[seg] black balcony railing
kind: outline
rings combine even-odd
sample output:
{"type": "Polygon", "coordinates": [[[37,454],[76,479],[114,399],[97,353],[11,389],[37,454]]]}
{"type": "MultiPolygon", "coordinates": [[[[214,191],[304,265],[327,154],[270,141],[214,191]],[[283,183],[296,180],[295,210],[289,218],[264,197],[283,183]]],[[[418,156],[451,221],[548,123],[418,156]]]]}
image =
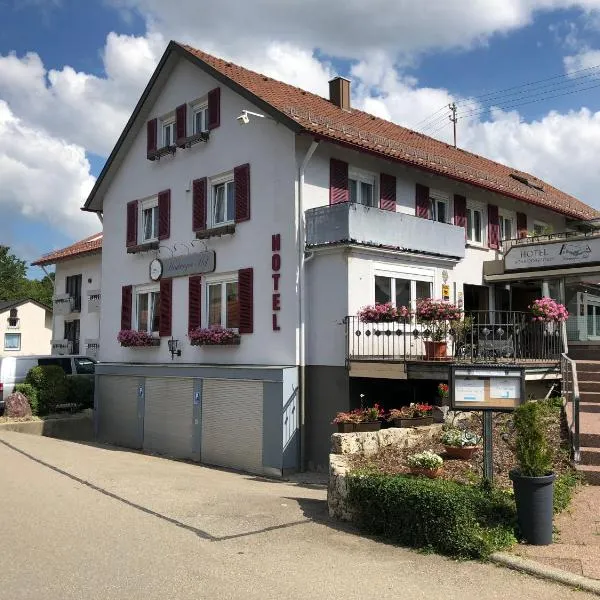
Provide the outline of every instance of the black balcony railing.
{"type": "Polygon", "coordinates": [[[349,316],[345,318],[347,343],[346,356],[347,360],[417,361],[424,360],[482,363],[558,362],[563,351],[563,344],[560,325],[534,321],[530,313],[502,311],[476,311],[467,313],[461,322],[438,324],[418,322],[414,316],[392,322],[364,323],[356,316],[349,316]]]}

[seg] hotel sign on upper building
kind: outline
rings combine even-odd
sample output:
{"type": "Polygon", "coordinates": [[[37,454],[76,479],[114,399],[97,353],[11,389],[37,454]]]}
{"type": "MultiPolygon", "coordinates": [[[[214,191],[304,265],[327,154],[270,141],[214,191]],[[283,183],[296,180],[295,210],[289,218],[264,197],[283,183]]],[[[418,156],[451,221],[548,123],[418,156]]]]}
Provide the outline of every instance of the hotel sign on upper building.
{"type": "Polygon", "coordinates": [[[504,262],[506,271],[517,270],[553,268],[566,267],[596,263],[600,263],[600,237],[566,240],[536,244],[518,244],[510,248],[505,255],[504,262]]]}

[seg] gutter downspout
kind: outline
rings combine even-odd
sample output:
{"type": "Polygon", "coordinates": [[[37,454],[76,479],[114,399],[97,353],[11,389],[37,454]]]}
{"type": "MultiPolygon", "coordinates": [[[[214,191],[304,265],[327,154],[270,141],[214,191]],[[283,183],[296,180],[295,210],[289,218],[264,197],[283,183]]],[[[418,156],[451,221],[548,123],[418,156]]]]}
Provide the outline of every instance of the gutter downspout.
{"type": "Polygon", "coordinates": [[[306,260],[305,255],[306,236],[305,217],[303,198],[303,192],[306,168],[319,144],[318,141],[313,140],[299,168],[298,185],[297,227],[298,259],[299,270],[298,281],[298,317],[299,323],[298,350],[300,401],[299,411],[300,415],[300,471],[306,471],[306,408],[305,362],[306,352],[305,327],[306,310],[305,267],[306,260]]]}

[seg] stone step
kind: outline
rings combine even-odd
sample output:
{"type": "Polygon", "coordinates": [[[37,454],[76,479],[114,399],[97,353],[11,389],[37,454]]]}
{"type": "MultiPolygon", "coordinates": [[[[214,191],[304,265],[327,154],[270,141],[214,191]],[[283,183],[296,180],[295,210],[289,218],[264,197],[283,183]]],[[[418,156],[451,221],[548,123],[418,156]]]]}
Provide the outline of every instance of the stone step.
{"type": "MultiPolygon", "coordinates": [[[[600,402],[593,402],[581,401],[579,407],[580,411],[580,415],[585,415],[599,415],[600,413],[600,402]]],[[[582,418],[587,418],[586,416],[582,418]]]]}
{"type": "Polygon", "coordinates": [[[576,467],[576,471],[582,475],[587,483],[590,485],[600,486],[600,466],[593,465],[578,464],[576,467]]]}
{"type": "Polygon", "coordinates": [[[580,388],[580,403],[600,403],[600,391],[597,392],[583,391],[580,388]]]}
{"type": "Polygon", "coordinates": [[[585,465],[591,465],[600,466],[600,448],[589,448],[580,448],[580,464],[585,465]]]}
{"type": "Polygon", "coordinates": [[[578,380],[581,386],[581,382],[596,382],[600,385],[600,371],[581,371],[578,367],[577,369],[578,380]]]}
{"type": "Polygon", "coordinates": [[[584,378],[582,380],[580,377],[579,382],[579,388],[580,392],[600,392],[600,380],[588,380],[584,378]]]}
{"type": "Polygon", "coordinates": [[[581,372],[593,372],[600,373],[600,361],[589,361],[575,360],[578,374],[581,372]]]}

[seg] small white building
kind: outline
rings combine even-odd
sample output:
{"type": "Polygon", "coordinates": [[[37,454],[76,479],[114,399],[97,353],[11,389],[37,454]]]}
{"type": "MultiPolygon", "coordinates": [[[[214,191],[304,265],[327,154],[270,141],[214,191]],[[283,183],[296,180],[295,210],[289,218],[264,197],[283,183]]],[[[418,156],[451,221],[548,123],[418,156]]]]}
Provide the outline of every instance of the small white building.
{"type": "MultiPolygon", "coordinates": [[[[598,217],[597,211],[531,175],[450,146],[350,107],[350,82],[340,77],[330,81],[330,99],[326,99],[171,41],[83,208],[103,215],[102,275],[89,284],[102,295],[96,415],[99,437],[112,442],[259,473],[275,474],[304,465],[326,465],[332,417],[356,404],[364,389],[371,403],[396,394],[400,405],[447,376],[447,367],[438,365],[431,371],[367,367],[383,352],[372,344],[365,350],[350,351],[358,344],[352,318],[363,305],[389,301],[413,307],[419,297],[443,297],[460,305],[466,312],[523,311],[541,293],[554,293],[551,278],[506,277],[498,270],[486,274],[486,264],[501,263],[510,241],[578,227],[576,223],[598,217]],[[228,345],[193,345],[191,330],[221,325],[234,333],[228,345]],[[149,335],[143,346],[132,345],[136,330],[149,335]],[[494,284],[488,276],[505,278],[494,284]]],[[[403,355],[391,363],[404,363],[412,340],[407,329],[393,333],[404,345],[403,355]]],[[[57,292],[68,292],[57,279],[57,292]]]]}
{"type": "Polygon", "coordinates": [[[50,346],[52,327],[52,312],[50,308],[36,301],[28,299],[11,301],[0,301],[0,338],[2,342],[0,349],[0,356],[31,355],[39,355],[50,354],[50,346]]]}
{"type": "Polygon", "coordinates": [[[67,247],[52,252],[33,262],[32,266],[39,266],[44,269],[48,266],[55,265],[52,331],[52,354],[80,354],[94,357],[98,357],[100,332],[101,268],[102,233],[98,233],[67,247]]]}

